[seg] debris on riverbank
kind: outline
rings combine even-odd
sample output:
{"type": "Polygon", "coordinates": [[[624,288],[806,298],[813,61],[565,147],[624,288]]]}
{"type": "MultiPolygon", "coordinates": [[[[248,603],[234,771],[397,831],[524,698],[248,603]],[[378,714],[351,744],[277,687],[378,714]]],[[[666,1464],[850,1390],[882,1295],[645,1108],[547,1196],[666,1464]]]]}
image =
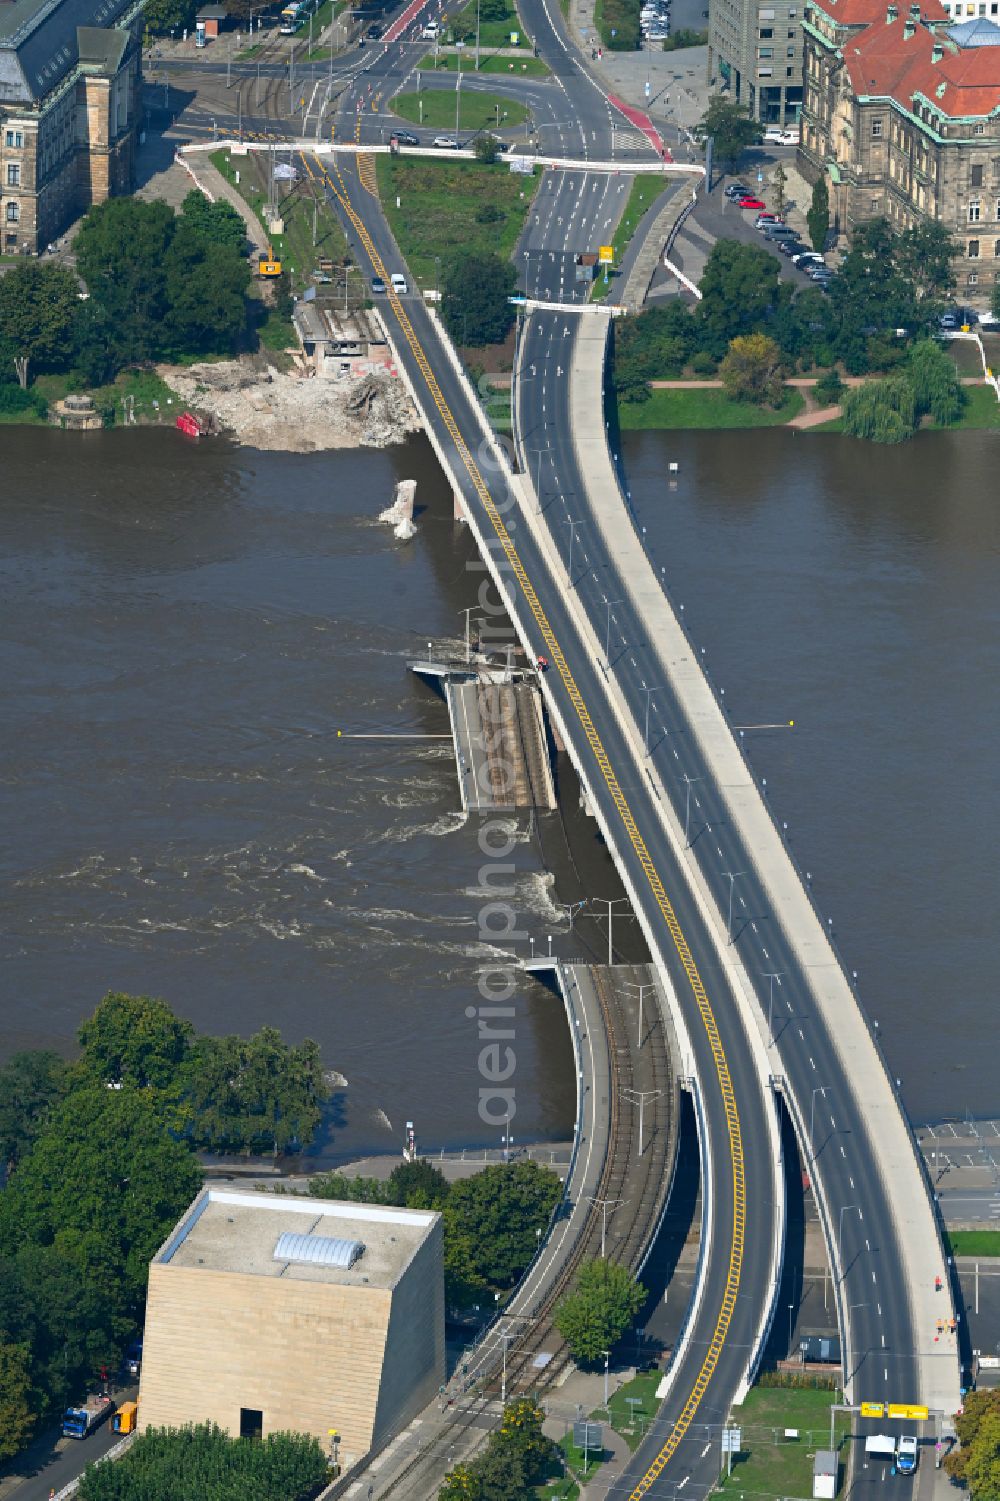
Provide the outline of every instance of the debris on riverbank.
{"type": "Polygon", "coordinates": [[[184,367],[160,366],[157,371],[186,404],[243,445],[274,451],[308,452],[356,447],[382,448],[401,441],[422,426],[401,380],[381,370],[353,379],[329,380],[280,369],[258,356],[184,367]]]}

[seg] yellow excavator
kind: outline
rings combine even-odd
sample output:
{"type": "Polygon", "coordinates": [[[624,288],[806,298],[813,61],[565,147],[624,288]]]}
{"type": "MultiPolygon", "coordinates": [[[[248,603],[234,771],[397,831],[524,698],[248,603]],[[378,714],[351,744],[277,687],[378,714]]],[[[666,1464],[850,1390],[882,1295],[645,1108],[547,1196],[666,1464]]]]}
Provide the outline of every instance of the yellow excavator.
{"type": "Polygon", "coordinates": [[[262,254],[258,261],[258,275],[263,278],[280,276],[282,269],[282,263],[275,258],[272,246],[269,243],[266,257],[262,254]]]}

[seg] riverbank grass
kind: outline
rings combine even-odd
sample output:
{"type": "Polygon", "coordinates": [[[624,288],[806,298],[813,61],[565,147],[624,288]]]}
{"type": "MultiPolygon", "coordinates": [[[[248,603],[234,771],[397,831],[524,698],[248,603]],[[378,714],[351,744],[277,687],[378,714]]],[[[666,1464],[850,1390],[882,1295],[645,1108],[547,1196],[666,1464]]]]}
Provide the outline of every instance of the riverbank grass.
{"type": "Polygon", "coordinates": [[[532,179],[513,174],[501,163],[490,166],[481,163],[450,159],[444,161],[381,155],[375,160],[379,193],[389,224],[417,284],[424,288],[434,287],[439,274],[434,258],[440,260],[440,273],[460,254],[484,255],[492,252],[505,259],[511,257],[532,202],[534,186],[532,179]]]}
{"type": "MultiPolygon", "coordinates": [[[[831,1391],[757,1386],[733,1415],[733,1425],[741,1427],[741,1454],[734,1456],[731,1476],[721,1479],[717,1489],[729,1497],[751,1495],[758,1501],[763,1498],[806,1497],[811,1495],[813,1461],[817,1450],[829,1448],[829,1413],[835,1394],[831,1391]],[[799,1436],[795,1439],[785,1439],[785,1430],[794,1430],[799,1436]]],[[[834,1424],[834,1448],[840,1451],[839,1490],[843,1486],[846,1468],[845,1442],[850,1432],[850,1415],[837,1412],[834,1424]]]]}
{"type": "Polygon", "coordinates": [[[458,100],[459,114],[458,131],[475,132],[496,127],[498,110],[502,126],[510,128],[522,123],[527,117],[526,107],[514,99],[478,90],[427,89],[419,92],[396,95],[391,102],[392,111],[413,124],[454,134],[456,127],[456,91],[460,96],[458,100]]]}
{"type": "MultiPolygon", "coordinates": [[[[106,385],[81,387],[79,379],[68,374],[41,374],[33,383],[32,389],[44,398],[50,405],[74,391],[82,390],[93,399],[95,407],[100,411],[113,410],[115,425],[123,425],[127,408],[133,410],[137,424],[171,423],[183,409],[183,403],[175,391],[152,368],[137,368],[121,372],[112,383],[106,385]]],[[[45,417],[34,418],[26,414],[9,420],[45,422],[45,417]]]]}
{"type": "MultiPolygon", "coordinates": [[[[281,182],[278,189],[277,211],[284,224],[284,233],[273,237],[271,243],[276,256],[289,271],[293,289],[299,290],[311,284],[311,274],[320,258],[342,262],[348,253],[347,241],[338,219],[325,197],[316,189],[315,201],[307,178],[290,185],[281,182]],[[316,245],[313,244],[314,201],[316,218],[316,245]]],[[[250,153],[235,167],[228,151],[224,148],[211,154],[212,162],[248,205],[266,233],[267,172],[268,166],[266,154],[250,153]],[[236,170],[240,172],[240,182],[236,182],[236,170]]]]}
{"type": "MultiPolygon", "coordinates": [[[[474,64],[474,48],[464,48],[462,55],[462,74],[497,75],[519,77],[536,77],[547,76],[550,71],[546,64],[529,53],[522,56],[513,56],[482,53],[478,71],[474,64]]],[[[419,65],[420,71],[437,72],[457,72],[458,54],[449,53],[435,57],[432,53],[424,58],[419,65]]]]}
{"type": "Polygon", "coordinates": [[[618,403],[618,420],[622,431],[673,429],[744,429],[784,425],[804,409],[805,400],[796,388],[787,388],[782,406],[776,409],[731,400],[721,388],[656,389],[645,403],[618,403]]]}

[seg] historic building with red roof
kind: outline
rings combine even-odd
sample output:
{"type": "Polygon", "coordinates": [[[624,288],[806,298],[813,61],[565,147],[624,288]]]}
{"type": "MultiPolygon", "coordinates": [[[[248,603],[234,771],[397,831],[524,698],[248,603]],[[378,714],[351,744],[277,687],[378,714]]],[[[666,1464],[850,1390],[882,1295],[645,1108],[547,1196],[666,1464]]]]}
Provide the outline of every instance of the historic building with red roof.
{"type": "Polygon", "coordinates": [[[958,294],[970,302],[989,295],[1000,271],[1000,45],[988,45],[996,29],[987,18],[965,42],[941,0],[901,5],[885,0],[813,0],[805,11],[804,93],[799,164],[811,182],[827,173],[833,223],[847,235],[857,223],[883,215],[899,231],[925,216],[945,224],[956,239],[958,294]]]}

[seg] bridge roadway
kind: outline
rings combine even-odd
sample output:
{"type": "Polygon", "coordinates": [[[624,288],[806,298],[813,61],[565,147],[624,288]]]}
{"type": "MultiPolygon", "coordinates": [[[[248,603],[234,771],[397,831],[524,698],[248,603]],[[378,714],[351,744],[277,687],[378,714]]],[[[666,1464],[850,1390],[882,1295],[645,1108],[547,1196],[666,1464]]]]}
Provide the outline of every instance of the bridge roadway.
{"type": "MultiPolygon", "coordinates": [[[[565,582],[518,513],[503,473],[482,453],[480,418],[452,362],[443,359],[429,313],[418,299],[390,297],[384,310],[399,358],[422,403],[434,441],[458,485],[474,530],[492,560],[528,649],[552,662],[545,680],[548,702],[587,781],[597,814],[653,944],[655,958],[681,1000],[686,1025],[680,1039],[685,1071],[699,1081],[697,1101],[712,1218],[700,1295],[674,1362],[672,1396],[677,1425],[668,1444],[677,1481],[697,1472],[706,1487],[715,1476],[701,1461],[706,1423],[717,1428],[745,1379],[763,1314],[774,1298],[772,1264],[775,1214],[784,1189],[778,1180],[774,1128],[741,1014],[733,1001],[723,956],[709,934],[654,806],[640,751],[608,710],[606,677],[580,633],[565,597],[565,582]]],[[[326,169],[309,162],[341,209],[359,264],[386,276],[400,261],[378,201],[362,184],[354,165],[337,158],[326,169]]]]}
{"type": "MultiPolygon", "coordinates": [[[[638,724],[649,724],[649,764],[682,829],[688,824],[692,860],[719,912],[730,915],[731,942],[766,1017],[773,1003],[772,1069],[788,1079],[799,1105],[798,1131],[808,1170],[820,1189],[845,1341],[845,1378],[854,1401],[957,1403],[958,1373],[954,1349],[933,1349],[934,1315],[953,1313],[949,1292],[933,1292],[934,1273],[946,1274],[916,1156],[897,1152],[898,1177],[887,1181],[879,1160],[880,1143],[869,1123],[881,1119],[901,1137],[889,1083],[870,1046],[858,1047],[851,1065],[826,1022],[817,988],[829,990],[833,956],[818,955],[815,943],[796,943],[776,916],[774,894],[761,876],[759,848],[749,848],[729,796],[705,753],[702,734],[677,690],[675,672],[681,655],[693,664],[696,652],[654,628],[655,614],[635,609],[636,592],[660,593],[651,571],[638,590],[621,569],[625,525],[633,552],[642,555],[608,459],[602,428],[603,357],[598,354],[584,393],[574,391],[582,344],[605,339],[599,320],[543,310],[531,313],[521,342],[520,367],[530,378],[516,383],[517,430],[535,437],[534,477],[553,543],[569,563],[569,533],[575,533],[574,591],[599,641],[608,646],[607,667],[638,724]]],[[[667,1413],[626,1472],[629,1484],[638,1486],[670,1429],[667,1413]]],[[[877,1483],[860,1475],[854,1489],[877,1483]]],[[[858,1016],[844,1015],[844,1032],[858,1016]]],[[[855,1007],[845,982],[843,1000],[855,1007]]],[[[555,280],[544,291],[555,297],[555,280]]]]}

